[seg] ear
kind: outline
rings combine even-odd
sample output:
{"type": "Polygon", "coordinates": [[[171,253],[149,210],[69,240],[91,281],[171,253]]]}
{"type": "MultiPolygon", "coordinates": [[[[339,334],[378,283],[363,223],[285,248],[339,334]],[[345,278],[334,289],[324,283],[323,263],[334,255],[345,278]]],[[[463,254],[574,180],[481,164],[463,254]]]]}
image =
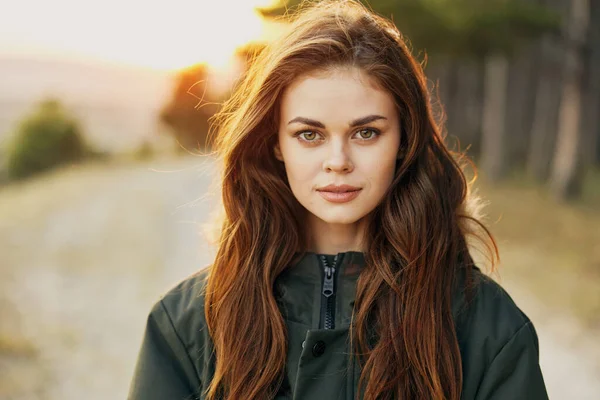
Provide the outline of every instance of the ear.
{"type": "Polygon", "coordinates": [[[274,154],[277,160],[284,162],[282,154],[280,148],[279,143],[276,143],[273,148],[274,154]]]}

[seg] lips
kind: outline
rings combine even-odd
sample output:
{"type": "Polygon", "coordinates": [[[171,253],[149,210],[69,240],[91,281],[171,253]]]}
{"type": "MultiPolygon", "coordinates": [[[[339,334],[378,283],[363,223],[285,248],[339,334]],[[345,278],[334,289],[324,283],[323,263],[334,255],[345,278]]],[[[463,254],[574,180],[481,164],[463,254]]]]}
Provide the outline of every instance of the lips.
{"type": "Polygon", "coordinates": [[[317,189],[318,194],[327,201],[333,203],[345,203],[350,201],[356,198],[359,194],[362,188],[360,188],[348,185],[330,185],[317,189]]]}
{"type": "Polygon", "coordinates": [[[341,193],[352,192],[356,191],[361,190],[361,188],[352,186],[350,185],[329,185],[318,189],[316,190],[322,192],[341,193]]]}

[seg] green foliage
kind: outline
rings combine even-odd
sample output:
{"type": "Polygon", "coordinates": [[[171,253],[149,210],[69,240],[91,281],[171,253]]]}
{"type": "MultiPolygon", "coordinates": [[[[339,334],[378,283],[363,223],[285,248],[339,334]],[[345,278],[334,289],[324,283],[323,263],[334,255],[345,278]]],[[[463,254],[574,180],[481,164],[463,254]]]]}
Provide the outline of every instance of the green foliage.
{"type": "Polygon", "coordinates": [[[143,161],[148,160],[153,158],[155,154],[155,151],[152,145],[149,141],[145,140],[135,149],[134,156],[135,160],[143,161]]]}
{"type": "MultiPolygon", "coordinates": [[[[371,0],[362,2],[380,15],[392,19],[398,28],[410,41],[413,48],[426,50],[428,54],[443,55],[454,58],[481,57],[493,52],[510,53],[517,49],[524,41],[535,38],[547,32],[558,32],[560,25],[560,15],[543,6],[521,0],[371,0]]],[[[287,11],[292,12],[301,4],[303,0],[287,0],[273,8],[260,10],[265,17],[278,17],[285,16],[287,11]]]]}
{"type": "Polygon", "coordinates": [[[86,154],[86,148],[80,128],[77,122],[66,114],[58,100],[50,99],[42,102],[37,110],[22,121],[6,150],[7,175],[9,179],[22,179],[65,163],[81,160],[86,154]]]}
{"type": "Polygon", "coordinates": [[[456,25],[455,36],[458,44],[452,52],[458,55],[470,55],[482,56],[492,52],[496,52],[508,54],[513,52],[521,46],[525,41],[534,39],[546,33],[559,34],[561,21],[560,15],[542,6],[532,3],[528,3],[521,0],[501,1],[495,0],[485,2],[485,8],[478,7],[479,0],[463,0],[454,2],[458,16],[456,25]]]}

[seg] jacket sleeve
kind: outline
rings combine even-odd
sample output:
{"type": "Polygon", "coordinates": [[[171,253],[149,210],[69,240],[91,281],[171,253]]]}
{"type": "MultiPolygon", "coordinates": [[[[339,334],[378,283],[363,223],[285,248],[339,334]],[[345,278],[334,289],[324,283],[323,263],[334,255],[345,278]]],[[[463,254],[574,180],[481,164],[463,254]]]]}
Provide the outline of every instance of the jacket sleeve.
{"type": "Polygon", "coordinates": [[[499,400],[504,399],[521,400],[547,400],[548,396],[539,363],[539,355],[538,338],[533,324],[529,321],[517,331],[495,357],[484,375],[476,396],[476,400],[499,400]]]}
{"type": "Polygon", "coordinates": [[[199,399],[198,390],[201,386],[198,375],[186,349],[180,338],[162,301],[156,303],[149,314],[128,395],[128,400],[184,400],[199,399]]]}

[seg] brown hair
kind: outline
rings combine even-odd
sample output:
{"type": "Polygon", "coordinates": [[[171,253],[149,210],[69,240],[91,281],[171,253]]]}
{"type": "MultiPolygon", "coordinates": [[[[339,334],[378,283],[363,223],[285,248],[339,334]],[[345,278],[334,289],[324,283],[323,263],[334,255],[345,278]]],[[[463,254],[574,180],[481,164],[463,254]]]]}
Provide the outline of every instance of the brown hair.
{"type": "Polygon", "coordinates": [[[365,399],[460,399],[462,383],[461,360],[451,309],[452,291],[459,268],[471,269],[473,262],[467,244],[467,236],[478,237],[492,256],[498,254],[495,241],[469,206],[475,200],[461,167],[467,159],[463,155],[449,151],[445,145],[440,123],[433,116],[425,74],[396,27],[355,1],[335,1],[316,4],[302,9],[285,35],[261,52],[242,81],[216,118],[218,129],[214,144],[224,164],[220,179],[224,212],[216,256],[208,278],[206,294],[206,320],[216,351],[216,369],[207,391],[208,399],[272,399],[283,381],[287,350],[286,327],[273,293],[274,280],[294,259],[295,253],[306,249],[301,207],[288,186],[284,165],[274,157],[273,148],[277,139],[279,102],[284,89],[301,74],[341,66],[354,66],[362,69],[393,95],[400,118],[402,157],[397,164],[395,178],[383,200],[370,215],[364,240],[366,266],[358,280],[354,314],[350,329],[351,347],[359,357],[362,369],[360,384],[365,399]],[[234,332],[244,332],[252,341],[240,341],[234,332]]]}

